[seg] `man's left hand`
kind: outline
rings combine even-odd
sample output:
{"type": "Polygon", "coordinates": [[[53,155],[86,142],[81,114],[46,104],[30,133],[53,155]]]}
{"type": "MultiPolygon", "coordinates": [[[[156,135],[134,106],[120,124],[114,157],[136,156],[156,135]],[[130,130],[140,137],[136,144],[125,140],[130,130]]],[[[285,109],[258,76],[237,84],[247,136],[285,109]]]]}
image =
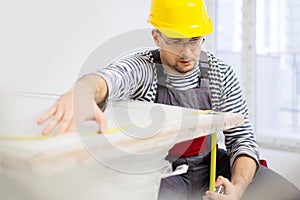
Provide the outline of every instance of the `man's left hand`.
{"type": "Polygon", "coordinates": [[[219,176],[216,181],[216,187],[218,187],[222,185],[225,187],[225,193],[223,194],[219,194],[215,192],[211,191],[207,191],[205,195],[203,196],[203,200],[240,200],[240,199],[242,195],[240,191],[238,186],[233,185],[228,179],[223,177],[224,176],[219,176]]]}

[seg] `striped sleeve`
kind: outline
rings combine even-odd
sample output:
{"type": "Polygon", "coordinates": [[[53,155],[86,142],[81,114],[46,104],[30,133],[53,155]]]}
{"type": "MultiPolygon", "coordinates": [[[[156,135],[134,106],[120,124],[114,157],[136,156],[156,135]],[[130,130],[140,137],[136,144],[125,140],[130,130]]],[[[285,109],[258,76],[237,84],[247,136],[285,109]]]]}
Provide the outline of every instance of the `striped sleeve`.
{"type": "Polygon", "coordinates": [[[231,157],[230,162],[231,166],[236,158],[240,155],[245,154],[253,158],[258,163],[259,156],[259,152],[257,142],[253,132],[252,124],[250,123],[248,111],[247,107],[246,102],[243,97],[242,92],[239,81],[232,67],[229,65],[215,58],[211,55],[210,57],[212,60],[211,84],[212,96],[212,102],[214,110],[222,112],[230,112],[239,113],[243,114],[244,118],[244,125],[236,127],[223,131],[225,136],[225,144],[227,149],[230,153],[231,157]]]}
{"type": "Polygon", "coordinates": [[[148,95],[156,91],[154,89],[153,83],[156,83],[155,78],[156,80],[155,72],[153,64],[147,55],[135,54],[136,55],[131,55],[116,61],[106,67],[95,72],[97,74],[104,78],[108,86],[108,100],[112,100],[133,99],[140,100],[151,101],[155,95],[148,95]],[[149,99],[146,98],[149,97],[149,99]]]}

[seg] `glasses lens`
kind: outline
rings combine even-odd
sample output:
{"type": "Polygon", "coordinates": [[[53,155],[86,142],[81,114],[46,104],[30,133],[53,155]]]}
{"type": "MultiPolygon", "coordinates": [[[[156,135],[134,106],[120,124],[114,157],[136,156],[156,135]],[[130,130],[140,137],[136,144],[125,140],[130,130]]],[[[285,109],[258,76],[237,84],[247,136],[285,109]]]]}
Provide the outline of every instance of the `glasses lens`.
{"type": "Polygon", "coordinates": [[[191,50],[195,50],[197,49],[204,43],[205,39],[202,37],[201,37],[198,39],[192,39],[187,42],[184,42],[180,39],[174,39],[174,40],[166,38],[160,33],[161,36],[165,42],[172,50],[179,51],[183,49],[184,47],[184,45],[188,45],[191,50]]]}

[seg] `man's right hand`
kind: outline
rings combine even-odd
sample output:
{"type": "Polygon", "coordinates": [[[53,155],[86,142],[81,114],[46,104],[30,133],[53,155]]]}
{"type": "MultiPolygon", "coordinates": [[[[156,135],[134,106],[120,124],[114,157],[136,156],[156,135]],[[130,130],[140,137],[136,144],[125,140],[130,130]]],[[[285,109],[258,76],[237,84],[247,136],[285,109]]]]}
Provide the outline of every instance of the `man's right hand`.
{"type": "Polygon", "coordinates": [[[73,104],[72,106],[73,98],[73,90],[71,90],[58,99],[54,105],[38,119],[37,124],[40,125],[44,124],[47,121],[49,121],[47,125],[45,127],[42,132],[43,135],[49,135],[55,129],[56,129],[54,133],[56,135],[57,135],[69,132],[74,132],[75,130],[73,115],[73,104]]]}
{"type": "MultiPolygon", "coordinates": [[[[48,134],[60,135],[66,133],[75,132],[77,125],[82,122],[89,120],[93,120],[97,123],[99,128],[99,132],[105,132],[107,125],[107,123],[103,116],[103,112],[101,110],[98,106],[95,99],[95,87],[91,87],[87,86],[85,82],[85,84],[78,83],[70,90],[58,99],[54,105],[38,119],[37,124],[41,125],[48,122],[42,132],[43,135],[50,135],[48,134]]],[[[107,86],[104,81],[104,83],[102,78],[101,81],[98,81],[99,77],[97,77],[97,82],[95,83],[93,82],[94,85],[99,86],[100,84],[105,86],[104,92],[107,86]]],[[[84,79],[90,78],[89,83],[96,80],[95,77],[90,76],[84,79]]],[[[87,81],[83,80],[82,82],[87,81]]]]}

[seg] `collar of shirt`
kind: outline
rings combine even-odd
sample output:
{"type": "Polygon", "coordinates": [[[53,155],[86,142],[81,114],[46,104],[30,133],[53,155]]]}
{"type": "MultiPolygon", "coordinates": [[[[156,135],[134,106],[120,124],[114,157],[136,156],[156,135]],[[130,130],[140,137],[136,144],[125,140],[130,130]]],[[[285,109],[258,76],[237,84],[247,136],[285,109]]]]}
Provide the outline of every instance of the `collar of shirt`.
{"type": "Polygon", "coordinates": [[[199,65],[195,65],[197,66],[189,73],[185,75],[177,75],[164,72],[166,76],[166,85],[167,87],[182,90],[191,89],[196,87],[198,86],[199,78],[199,67],[196,67],[199,65]]]}

